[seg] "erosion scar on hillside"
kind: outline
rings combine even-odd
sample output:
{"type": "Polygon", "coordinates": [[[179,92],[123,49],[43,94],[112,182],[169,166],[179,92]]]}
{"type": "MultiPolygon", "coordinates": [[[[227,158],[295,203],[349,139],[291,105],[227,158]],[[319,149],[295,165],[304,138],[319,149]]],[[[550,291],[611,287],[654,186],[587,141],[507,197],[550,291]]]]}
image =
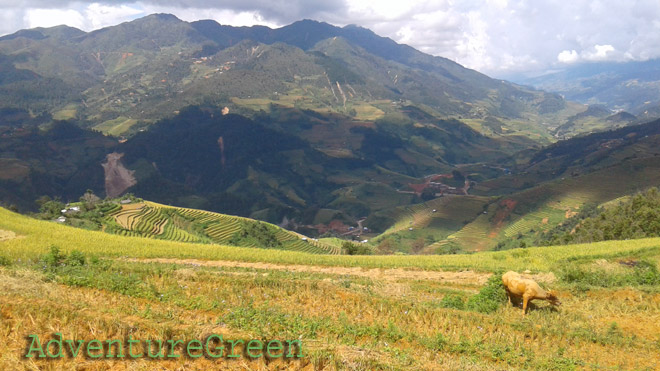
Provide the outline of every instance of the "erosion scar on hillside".
{"type": "Polygon", "coordinates": [[[107,197],[116,197],[122,194],[126,190],[137,183],[137,182],[134,176],[134,171],[126,169],[120,161],[124,154],[122,153],[113,152],[106,156],[106,162],[101,164],[103,165],[105,176],[105,189],[107,197]]]}

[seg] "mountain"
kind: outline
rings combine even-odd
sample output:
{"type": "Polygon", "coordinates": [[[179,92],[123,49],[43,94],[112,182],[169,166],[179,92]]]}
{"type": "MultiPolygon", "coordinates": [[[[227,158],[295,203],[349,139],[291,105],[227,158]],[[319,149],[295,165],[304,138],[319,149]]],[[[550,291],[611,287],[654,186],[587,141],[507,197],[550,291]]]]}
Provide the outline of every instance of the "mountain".
{"type": "Polygon", "coordinates": [[[311,235],[355,233],[349,228],[358,225],[372,232],[407,230],[400,218],[419,214],[405,209],[425,201],[437,209],[435,197],[453,195],[437,224],[441,231],[431,236],[435,241],[444,240],[493,206],[490,197],[517,192],[554,178],[575,165],[538,160],[547,146],[558,139],[629,124],[638,119],[624,112],[614,113],[605,107],[572,103],[552,94],[491,78],[441,57],[430,56],[356,26],[337,27],[307,19],[281,28],[224,26],[212,21],[186,22],[162,13],[88,33],[68,27],[25,30],[0,38],[0,67],[6,72],[0,81],[0,107],[0,195],[4,204],[15,204],[22,210],[35,209],[34,200],[43,194],[74,201],[88,189],[101,196],[116,197],[129,192],[160,203],[215,211],[273,222],[311,235]]]}
{"type": "Polygon", "coordinates": [[[660,119],[646,123],[589,135],[558,142],[539,151],[533,156],[529,162],[521,171],[528,172],[536,172],[541,178],[551,174],[555,176],[576,175],[621,164],[628,160],[650,158],[658,158],[660,154],[660,119]]]}
{"type": "Polygon", "coordinates": [[[4,73],[0,85],[0,107],[28,109],[35,113],[48,113],[57,119],[76,118],[105,133],[116,135],[130,135],[159,119],[173,116],[175,112],[191,104],[209,104],[229,107],[230,111],[248,113],[275,105],[349,114],[359,120],[372,120],[400,110],[400,106],[413,104],[440,118],[465,119],[475,129],[489,135],[523,135],[542,142],[552,141],[546,127],[582,111],[583,107],[566,102],[560,97],[491,78],[441,57],[433,57],[354,25],[341,28],[315,21],[303,20],[281,28],[224,26],[212,21],[184,22],[171,15],[158,14],[87,33],[70,27],[40,28],[25,30],[0,38],[0,67],[4,73]]]}
{"type": "Polygon", "coordinates": [[[513,78],[519,83],[533,86],[537,88],[558,93],[567,99],[587,104],[599,104],[616,111],[626,111],[643,118],[652,118],[660,116],[660,58],[646,61],[616,62],[604,62],[580,64],[567,67],[561,71],[530,78],[513,78]]]}
{"type": "Polygon", "coordinates": [[[615,113],[611,110],[601,105],[589,105],[586,111],[577,114],[568,118],[565,123],[559,126],[555,131],[555,138],[570,138],[582,134],[609,130],[641,122],[636,116],[624,111],[620,111],[615,113]]]}

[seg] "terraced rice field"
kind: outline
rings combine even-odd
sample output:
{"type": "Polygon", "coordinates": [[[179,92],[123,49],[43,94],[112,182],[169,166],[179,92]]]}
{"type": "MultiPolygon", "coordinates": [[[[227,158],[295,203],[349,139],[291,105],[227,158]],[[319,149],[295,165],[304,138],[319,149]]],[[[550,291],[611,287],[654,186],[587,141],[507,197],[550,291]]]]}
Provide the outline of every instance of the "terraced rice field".
{"type": "Polygon", "coordinates": [[[135,204],[123,205],[120,210],[116,212],[111,214],[114,218],[117,223],[123,228],[127,230],[131,230],[134,222],[135,217],[139,214],[144,205],[145,204],[137,203],[135,204]]]}
{"type": "Polygon", "coordinates": [[[527,214],[522,218],[505,228],[502,233],[509,238],[517,236],[520,233],[524,233],[532,229],[546,229],[557,224],[552,222],[558,219],[564,219],[566,211],[547,207],[540,210],[527,214]]]}
{"type": "MultiPolygon", "coordinates": [[[[587,203],[602,204],[639,190],[660,184],[660,163],[651,159],[640,159],[637,163],[604,169],[573,178],[568,178],[541,184],[537,186],[502,198],[515,203],[514,207],[507,211],[498,203],[491,204],[488,210],[488,215],[482,215],[466,225],[457,232],[447,237],[448,241],[456,242],[466,250],[478,251],[494,247],[499,240],[512,238],[531,231],[553,227],[572,215],[587,203]],[[504,211],[504,217],[494,221],[491,215],[504,211]],[[644,173],[634,169],[638,167],[645,168],[644,173]]],[[[406,223],[414,225],[414,215],[412,209],[407,214],[402,212],[400,221],[384,234],[391,233],[407,227],[406,223]]],[[[449,205],[440,205],[438,211],[444,211],[449,205]]],[[[440,247],[444,242],[440,241],[430,247],[440,247]]],[[[461,209],[453,206],[453,210],[461,209]]]]}
{"type": "MultiPolygon", "coordinates": [[[[116,233],[125,236],[138,236],[162,239],[181,242],[209,242],[219,244],[228,244],[234,235],[242,230],[244,225],[252,223],[263,223],[247,218],[227,215],[194,209],[172,207],[149,202],[124,205],[111,216],[121,228],[116,233]]],[[[275,236],[284,249],[319,254],[341,254],[341,249],[339,247],[323,243],[275,226],[271,226],[276,229],[275,236]]],[[[251,245],[246,247],[259,247],[251,245]]]]}
{"type": "Polygon", "coordinates": [[[457,242],[467,250],[472,251],[484,251],[491,247],[496,241],[490,233],[491,229],[491,224],[488,218],[488,215],[482,215],[457,232],[451,235],[446,239],[457,242]]]}
{"type": "Polygon", "coordinates": [[[469,221],[474,219],[489,201],[489,197],[473,196],[455,196],[449,195],[419,204],[398,208],[394,211],[393,215],[397,222],[382,234],[384,236],[406,230],[410,228],[424,228],[428,227],[433,223],[435,219],[444,219],[455,222],[463,220],[469,221]]]}

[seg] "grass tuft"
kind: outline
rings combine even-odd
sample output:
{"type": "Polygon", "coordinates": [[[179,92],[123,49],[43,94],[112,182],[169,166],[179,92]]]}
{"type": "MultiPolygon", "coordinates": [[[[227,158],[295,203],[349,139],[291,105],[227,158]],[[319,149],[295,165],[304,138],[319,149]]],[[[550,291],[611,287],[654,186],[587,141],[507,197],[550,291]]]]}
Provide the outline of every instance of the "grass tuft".
{"type": "Polygon", "coordinates": [[[486,284],[479,292],[479,293],[469,298],[466,304],[466,309],[482,313],[490,313],[494,312],[507,302],[507,296],[501,280],[501,274],[493,274],[488,280],[486,284]]]}

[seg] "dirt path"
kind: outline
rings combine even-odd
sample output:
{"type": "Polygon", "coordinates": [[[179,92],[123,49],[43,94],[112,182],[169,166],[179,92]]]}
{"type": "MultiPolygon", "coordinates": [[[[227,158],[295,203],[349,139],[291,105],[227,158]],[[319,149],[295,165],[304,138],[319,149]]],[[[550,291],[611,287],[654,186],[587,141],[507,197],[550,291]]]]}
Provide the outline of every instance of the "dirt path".
{"type": "MultiPolygon", "coordinates": [[[[153,259],[122,259],[129,262],[148,263],[179,264],[212,267],[247,268],[269,270],[275,270],[304,273],[316,273],[338,275],[346,275],[364,277],[377,280],[393,281],[404,280],[432,280],[464,285],[484,285],[493,273],[486,273],[470,271],[431,271],[409,270],[398,268],[391,268],[387,269],[377,268],[341,267],[265,263],[259,262],[247,262],[216,260],[181,259],[167,258],[155,258],[153,259]]],[[[532,274],[520,273],[525,277],[536,281],[551,284],[557,279],[552,272],[546,273],[532,274]]]]}
{"type": "Polygon", "coordinates": [[[435,280],[461,284],[484,284],[490,276],[490,273],[480,273],[472,271],[453,272],[449,271],[414,271],[397,268],[395,269],[369,269],[350,267],[334,267],[303,265],[287,265],[281,264],[228,261],[211,261],[191,259],[174,259],[158,258],[156,259],[125,259],[128,261],[146,263],[152,262],[170,264],[183,264],[214,267],[233,267],[248,268],[270,270],[278,270],[305,273],[317,273],[339,275],[347,275],[371,278],[373,279],[393,281],[404,279],[411,280],[435,280]]]}

